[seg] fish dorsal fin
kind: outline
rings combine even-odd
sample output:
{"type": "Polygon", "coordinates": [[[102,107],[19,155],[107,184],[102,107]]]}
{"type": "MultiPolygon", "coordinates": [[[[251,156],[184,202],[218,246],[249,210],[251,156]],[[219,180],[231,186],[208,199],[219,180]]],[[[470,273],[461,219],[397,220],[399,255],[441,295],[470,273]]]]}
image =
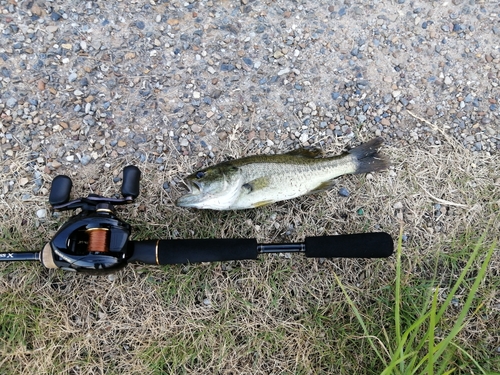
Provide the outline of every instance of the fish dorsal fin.
{"type": "Polygon", "coordinates": [[[308,148],[302,148],[296,149],[286,153],[288,155],[296,156],[300,157],[309,158],[316,158],[321,157],[323,153],[321,149],[320,149],[312,147],[308,148]]]}
{"type": "Polygon", "coordinates": [[[243,190],[248,194],[259,190],[265,188],[269,185],[269,178],[267,177],[260,177],[258,178],[253,180],[246,183],[242,185],[242,190],[243,190]]]}

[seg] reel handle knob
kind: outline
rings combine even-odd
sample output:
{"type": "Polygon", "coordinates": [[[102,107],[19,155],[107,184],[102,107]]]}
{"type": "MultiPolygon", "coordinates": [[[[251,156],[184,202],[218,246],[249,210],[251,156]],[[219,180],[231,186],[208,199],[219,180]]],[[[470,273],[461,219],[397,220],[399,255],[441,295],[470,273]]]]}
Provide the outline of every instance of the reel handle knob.
{"type": "Polygon", "coordinates": [[[49,203],[54,206],[66,203],[69,201],[70,194],[72,187],[72,180],[68,176],[62,175],[57,175],[53,180],[51,186],[49,197],[49,203]]]}
{"type": "Polygon", "coordinates": [[[141,172],[136,166],[130,165],[123,168],[123,181],[122,185],[121,190],[123,197],[132,197],[134,200],[139,195],[140,191],[140,182],[141,172]]]}

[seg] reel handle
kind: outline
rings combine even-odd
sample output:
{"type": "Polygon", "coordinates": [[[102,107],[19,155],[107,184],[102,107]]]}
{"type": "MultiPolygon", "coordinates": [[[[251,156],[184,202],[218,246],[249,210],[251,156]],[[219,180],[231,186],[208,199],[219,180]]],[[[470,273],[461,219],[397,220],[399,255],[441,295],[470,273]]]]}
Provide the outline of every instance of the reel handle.
{"type": "Polygon", "coordinates": [[[136,166],[130,165],[123,168],[123,180],[122,184],[121,191],[123,197],[132,197],[134,200],[139,195],[140,189],[140,182],[141,172],[136,166]]]}
{"type": "Polygon", "coordinates": [[[69,176],[62,175],[58,175],[53,179],[50,190],[49,198],[49,202],[51,206],[55,206],[67,203],[69,199],[72,187],[72,181],[69,176]]]}
{"type": "Polygon", "coordinates": [[[52,182],[49,197],[49,202],[54,210],[68,210],[80,208],[85,211],[95,211],[98,205],[107,204],[111,210],[113,205],[118,205],[127,204],[133,202],[140,192],[140,183],[141,171],[135,166],[129,165],[124,168],[123,173],[123,180],[121,188],[122,198],[103,197],[95,194],[91,194],[85,198],[79,198],[69,202],[72,185],[72,181],[69,176],[59,175],[54,178],[52,182]]]}

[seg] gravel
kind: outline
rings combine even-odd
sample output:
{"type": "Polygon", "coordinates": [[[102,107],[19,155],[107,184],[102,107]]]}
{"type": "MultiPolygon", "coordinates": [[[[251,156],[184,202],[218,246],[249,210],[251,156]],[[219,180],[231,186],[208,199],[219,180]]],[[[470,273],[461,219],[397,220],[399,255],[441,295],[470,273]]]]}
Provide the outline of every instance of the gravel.
{"type": "Polygon", "coordinates": [[[256,153],[280,152],[299,146],[317,146],[327,149],[340,137],[346,141],[360,134],[364,139],[382,135],[388,143],[403,146],[417,142],[423,145],[438,145],[447,140],[440,132],[410,116],[407,109],[431,123],[473,152],[496,153],[500,150],[499,107],[500,54],[498,41],[500,16],[496,2],[480,1],[429,2],[339,1],[332,4],[323,1],[228,2],[223,7],[213,0],[113,2],[13,2],[0,0],[1,17],[0,28],[0,138],[2,165],[9,165],[20,151],[29,151],[31,161],[40,158],[44,172],[55,174],[113,160],[134,160],[161,165],[167,157],[190,157],[192,166],[201,158],[220,157],[230,140],[239,148],[256,153]]]}

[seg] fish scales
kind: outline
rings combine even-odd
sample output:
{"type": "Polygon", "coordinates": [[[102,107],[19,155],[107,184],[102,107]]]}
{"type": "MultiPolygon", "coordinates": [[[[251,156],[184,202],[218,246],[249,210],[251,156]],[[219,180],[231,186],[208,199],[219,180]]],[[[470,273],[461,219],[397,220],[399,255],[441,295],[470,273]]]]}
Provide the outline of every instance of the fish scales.
{"type": "Polygon", "coordinates": [[[288,163],[284,160],[276,161],[272,163],[263,163],[257,164],[251,163],[240,166],[244,181],[253,181],[259,178],[267,178],[267,186],[252,192],[252,194],[240,194],[239,198],[235,204],[231,205],[231,209],[236,209],[254,206],[258,206],[262,203],[290,199],[310,193],[320,186],[323,182],[331,180],[341,175],[354,172],[356,166],[353,160],[344,160],[353,158],[347,154],[342,160],[338,158],[313,159],[314,163],[309,160],[299,160],[294,163],[288,163]]]}

